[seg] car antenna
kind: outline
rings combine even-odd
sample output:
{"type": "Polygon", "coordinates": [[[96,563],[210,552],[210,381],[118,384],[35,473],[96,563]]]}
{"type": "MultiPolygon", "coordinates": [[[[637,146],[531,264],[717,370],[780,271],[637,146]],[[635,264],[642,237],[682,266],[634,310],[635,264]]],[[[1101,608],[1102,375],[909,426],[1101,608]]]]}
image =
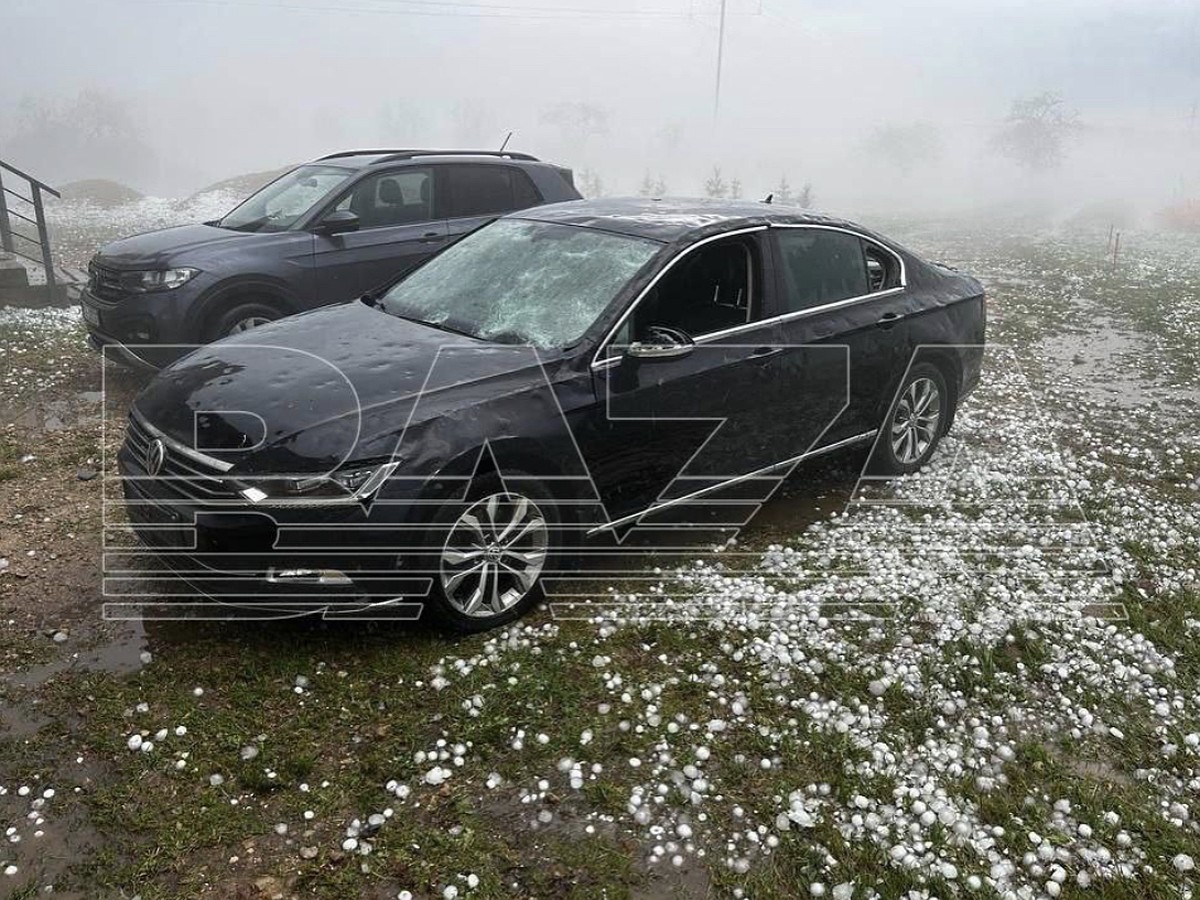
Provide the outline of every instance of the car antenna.
{"type": "Polygon", "coordinates": [[[509,141],[513,135],[513,131],[509,131],[498,152],[502,154],[505,150],[509,141]]]}
{"type": "Polygon", "coordinates": [[[773,200],[773,192],[767,195],[761,202],[768,205],[772,204],[773,200]]]}

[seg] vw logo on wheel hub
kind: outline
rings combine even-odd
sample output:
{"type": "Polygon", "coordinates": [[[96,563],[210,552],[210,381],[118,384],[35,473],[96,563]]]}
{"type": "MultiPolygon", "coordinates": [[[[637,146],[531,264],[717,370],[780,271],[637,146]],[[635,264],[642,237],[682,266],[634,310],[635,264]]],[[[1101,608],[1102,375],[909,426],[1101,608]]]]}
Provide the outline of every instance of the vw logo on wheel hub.
{"type": "Polygon", "coordinates": [[[145,466],[147,474],[153,476],[157,475],[161,470],[165,461],[166,449],[162,440],[158,439],[154,439],[148,445],[145,456],[145,466]]]}

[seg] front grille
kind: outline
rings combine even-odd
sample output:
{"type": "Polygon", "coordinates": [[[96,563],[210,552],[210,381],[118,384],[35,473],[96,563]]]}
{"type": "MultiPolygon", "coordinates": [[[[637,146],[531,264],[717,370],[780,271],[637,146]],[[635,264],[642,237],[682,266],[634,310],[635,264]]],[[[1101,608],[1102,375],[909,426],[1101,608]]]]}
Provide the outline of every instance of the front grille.
{"type": "Polygon", "coordinates": [[[96,298],[114,304],[118,302],[126,296],[121,284],[120,275],[118,271],[102,266],[92,260],[88,266],[89,277],[88,286],[90,291],[96,298]]]}
{"type": "Polygon", "coordinates": [[[169,494],[185,500],[209,504],[242,500],[222,476],[222,472],[183,452],[175,441],[154,435],[148,426],[135,414],[130,414],[125,446],[129,455],[141,471],[135,475],[140,482],[140,493],[169,494]],[[152,442],[160,439],[164,446],[163,462],[157,475],[147,475],[147,458],[152,442]]]}

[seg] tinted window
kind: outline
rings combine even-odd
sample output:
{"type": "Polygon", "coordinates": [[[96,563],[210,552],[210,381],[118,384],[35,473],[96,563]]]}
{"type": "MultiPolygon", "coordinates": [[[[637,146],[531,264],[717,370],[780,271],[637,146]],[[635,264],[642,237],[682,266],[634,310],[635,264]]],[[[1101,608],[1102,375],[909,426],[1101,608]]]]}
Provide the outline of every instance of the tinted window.
{"type": "Polygon", "coordinates": [[[890,289],[901,285],[900,267],[894,255],[876,245],[864,241],[863,244],[866,261],[868,277],[868,285],[871,292],[890,289]]]}
{"type": "MultiPolygon", "coordinates": [[[[742,239],[732,239],[718,242],[689,253],[672,268],[639,303],[633,314],[631,333],[625,333],[624,340],[646,340],[650,327],[665,326],[681,330],[694,337],[746,324],[757,316],[756,285],[756,244],[742,239]]],[[[620,341],[620,336],[614,338],[614,345],[620,341]]]]}
{"type": "Polygon", "coordinates": [[[518,170],[506,166],[492,165],[455,165],[446,167],[445,172],[448,184],[447,217],[452,218],[487,215],[526,208],[540,202],[540,198],[526,175],[518,170]]]}
{"type": "Polygon", "coordinates": [[[364,179],[354,186],[337,204],[336,209],[352,211],[359,216],[361,229],[425,222],[432,218],[432,188],[433,182],[431,170],[426,168],[407,168],[401,170],[381,173],[364,179]]]}
{"type": "Polygon", "coordinates": [[[814,228],[778,229],[777,235],[786,287],[784,303],[786,311],[797,311],[869,293],[867,266],[861,241],[857,236],[843,232],[814,228]]]}

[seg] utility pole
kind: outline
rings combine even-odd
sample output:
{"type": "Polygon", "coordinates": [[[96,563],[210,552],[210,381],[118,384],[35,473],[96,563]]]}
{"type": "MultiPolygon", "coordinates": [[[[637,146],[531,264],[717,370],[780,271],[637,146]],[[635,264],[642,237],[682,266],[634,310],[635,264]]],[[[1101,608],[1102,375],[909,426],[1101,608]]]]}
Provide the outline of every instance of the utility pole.
{"type": "Polygon", "coordinates": [[[721,0],[718,45],[714,99],[714,122],[718,119],[719,112],[721,87],[724,39],[725,33],[726,11],[727,0],[721,0]]]}

